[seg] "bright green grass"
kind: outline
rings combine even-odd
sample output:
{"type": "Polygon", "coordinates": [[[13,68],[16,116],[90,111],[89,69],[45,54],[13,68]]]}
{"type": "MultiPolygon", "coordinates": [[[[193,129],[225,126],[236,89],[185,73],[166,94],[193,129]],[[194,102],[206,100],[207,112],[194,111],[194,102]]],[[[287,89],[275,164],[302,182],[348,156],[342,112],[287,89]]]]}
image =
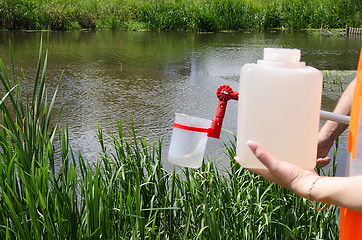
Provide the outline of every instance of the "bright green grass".
{"type": "Polygon", "coordinates": [[[338,211],[334,205],[324,212],[315,211],[308,202],[285,189],[264,180],[240,167],[233,159],[235,155],[235,138],[225,143],[225,153],[230,157],[230,165],[223,169],[218,168],[212,161],[205,162],[200,169],[194,170],[186,168],[179,172],[167,172],[163,169],[161,161],[162,151],[162,139],[150,144],[134,135],[132,140],[123,137],[121,120],[117,122],[118,134],[110,137],[112,143],[109,147],[105,145],[105,134],[98,127],[98,138],[102,150],[96,162],[90,163],[85,160],[80,153],[71,148],[66,128],[60,130],[58,125],[52,127],[50,121],[56,93],[48,100],[45,88],[46,56],[44,60],[41,47],[33,86],[27,90],[25,101],[20,92],[21,87],[27,86],[24,75],[21,81],[15,76],[15,67],[10,49],[11,67],[9,74],[1,61],[2,73],[0,77],[2,87],[9,93],[1,100],[0,156],[0,239],[7,239],[338,239],[338,211]],[[60,144],[55,144],[55,135],[59,134],[60,144]],[[60,166],[56,167],[54,161],[60,161],[60,166]]]}
{"type": "Polygon", "coordinates": [[[346,24],[356,27],[362,27],[362,2],[358,0],[228,0],[199,0],[195,1],[189,0],[87,0],[80,1],[71,0],[2,0],[0,4],[0,28],[7,29],[52,29],[56,30],[79,29],[146,29],[169,30],[214,31],[227,30],[279,28],[290,28],[294,29],[309,28],[320,28],[323,23],[324,28],[345,28],[346,24]]]}

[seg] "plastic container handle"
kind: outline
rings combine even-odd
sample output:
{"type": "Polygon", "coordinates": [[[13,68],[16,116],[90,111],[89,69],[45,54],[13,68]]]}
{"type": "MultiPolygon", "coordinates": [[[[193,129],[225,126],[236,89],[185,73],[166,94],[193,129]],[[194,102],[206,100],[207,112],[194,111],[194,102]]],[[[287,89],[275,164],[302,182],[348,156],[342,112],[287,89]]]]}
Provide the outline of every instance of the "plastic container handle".
{"type": "Polygon", "coordinates": [[[320,112],[320,117],[325,119],[334,121],[339,123],[348,124],[349,124],[350,120],[350,116],[342,115],[343,114],[338,114],[322,110],[320,112]]]}

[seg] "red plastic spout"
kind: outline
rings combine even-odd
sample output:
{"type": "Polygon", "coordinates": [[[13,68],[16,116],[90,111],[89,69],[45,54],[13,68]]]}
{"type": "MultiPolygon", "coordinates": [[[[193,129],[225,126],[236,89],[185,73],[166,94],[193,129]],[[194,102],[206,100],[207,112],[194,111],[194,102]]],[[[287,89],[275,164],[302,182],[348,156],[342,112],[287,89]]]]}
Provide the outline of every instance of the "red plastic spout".
{"type": "Polygon", "coordinates": [[[230,99],[237,100],[238,100],[239,93],[237,91],[233,91],[231,87],[227,85],[221,85],[217,90],[216,94],[219,100],[216,111],[215,118],[213,121],[212,125],[208,132],[208,137],[219,138],[220,136],[223,120],[225,114],[227,103],[230,99]]]}

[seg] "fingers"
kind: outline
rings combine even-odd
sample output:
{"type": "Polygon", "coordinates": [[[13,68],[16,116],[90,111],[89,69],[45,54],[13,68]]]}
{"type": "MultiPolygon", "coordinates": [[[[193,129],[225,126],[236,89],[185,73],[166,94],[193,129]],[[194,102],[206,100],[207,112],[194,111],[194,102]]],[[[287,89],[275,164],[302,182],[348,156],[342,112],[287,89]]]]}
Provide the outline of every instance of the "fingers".
{"type": "Polygon", "coordinates": [[[274,165],[272,164],[276,164],[277,161],[266,151],[265,150],[261,145],[252,141],[248,141],[247,144],[256,157],[269,169],[274,165]]]}
{"type": "Polygon", "coordinates": [[[295,177],[293,176],[297,169],[294,165],[285,162],[281,162],[273,157],[270,153],[267,152],[263,146],[258,143],[252,141],[248,141],[247,144],[256,157],[267,167],[267,171],[260,171],[262,170],[252,171],[261,175],[266,179],[270,181],[276,182],[276,183],[285,187],[289,184],[289,180],[292,181],[295,177]]]}
{"type": "MultiPolygon", "coordinates": [[[[265,179],[269,181],[276,182],[277,182],[277,181],[273,175],[271,175],[268,169],[264,169],[250,168],[245,168],[249,171],[262,176],[265,179]]],[[[240,165],[239,159],[236,155],[236,157],[234,158],[240,165]]]]}
{"type": "Polygon", "coordinates": [[[286,162],[282,162],[274,158],[271,154],[267,152],[261,144],[252,141],[248,141],[247,144],[252,152],[267,169],[247,169],[264,177],[267,180],[275,182],[280,185],[286,187],[300,175],[302,169],[299,168],[292,164],[286,162]]]}
{"type": "Polygon", "coordinates": [[[316,167],[319,168],[326,167],[324,166],[328,165],[331,160],[331,159],[330,157],[326,157],[324,158],[318,158],[316,163],[316,167]]]}
{"type": "Polygon", "coordinates": [[[268,168],[266,169],[251,169],[249,170],[261,175],[266,179],[274,182],[294,192],[300,196],[304,197],[308,191],[308,185],[309,187],[312,180],[313,182],[318,175],[315,171],[311,170],[305,170],[297,166],[286,161],[280,161],[276,159],[264,149],[264,147],[258,143],[252,141],[248,141],[247,144],[256,157],[268,168]]]}
{"type": "Polygon", "coordinates": [[[268,169],[251,169],[247,168],[248,171],[249,169],[249,171],[262,176],[265,179],[269,181],[276,182],[277,182],[277,179],[272,175],[268,169]]]}

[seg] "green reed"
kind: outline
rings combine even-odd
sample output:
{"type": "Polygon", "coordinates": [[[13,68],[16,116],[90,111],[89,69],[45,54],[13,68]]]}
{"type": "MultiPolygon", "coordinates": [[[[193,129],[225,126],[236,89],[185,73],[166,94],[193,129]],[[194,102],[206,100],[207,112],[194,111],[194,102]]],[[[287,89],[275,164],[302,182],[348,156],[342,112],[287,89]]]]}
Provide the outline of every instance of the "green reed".
{"type": "Polygon", "coordinates": [[[322,24],[326,28],[345,28],[346,24],[356,27],[362,27],[362,3],[358,0],[260,0],[253,1],[249,0],[214,0],[210,1],[202,0],[193,1],[189,0],[88,0],[81,1],[68,0],[2,0],[0,4],[0,28],[7,29],[51,29],[58,30],[81,29],[145,29],[168,30],[212,31],[229,30],[279,28],[290,28],[294,29],[309,28],[321,28],[322,24]]]}
{"type": "Polygon", "coordinates": [[[325,70],[321,73],[323,73],[323,88],[328,88],[329,93],[330,92],[337,91],[343,92],[344,91],[344,87],[346,83],[346,79],[345,78],[347,74],[348,76],[349,71],[331,71],[325,70]]]}
{"type": "Polygon", "coordinates": [[[224,142],[225,153],[230,159],[229,166],[219,166],[210,161],[205,161],[200,169],[183,168],[179,171],[167,172],[162,165],[162,139],[150,143],[146,139],[138,138],[134,132],[131,139],[124,137],[122,122],[117,120],[118,133],[108,137],[99,125],[97,135],[101,149],[96,162],[90,162],[83,158],[81,152],[72,150],[67,128],[61,128],[59,123],[51,124],[53,107],[55,103],[56,91],[49,100],[45,85],[46,65],[47,53],[43,57],[41,45],[34,79],[27,80],[23,73],[21,82],[15,75],[15,66],[10,49],[11,69],[10,75],[1,61],[2,72],[0,76],[1,84],[7,94],[3,98],[0,104],[1,113],[0,144],[0,238],[7,239],[183,239],[338,239],[337,208],[333,206],[324,212],[316,212],[308,202],[285,189],[266,181],[242,168],[234,160],[236,138],[224,142]],[[59,143],[55,143],[55,135],[59,135],[59,143]],[[26,91],[25,98],[22,92],[24,86],[26,91]],[[27,83],[32,83],[31,87],[27,88],[27,83]]]}

